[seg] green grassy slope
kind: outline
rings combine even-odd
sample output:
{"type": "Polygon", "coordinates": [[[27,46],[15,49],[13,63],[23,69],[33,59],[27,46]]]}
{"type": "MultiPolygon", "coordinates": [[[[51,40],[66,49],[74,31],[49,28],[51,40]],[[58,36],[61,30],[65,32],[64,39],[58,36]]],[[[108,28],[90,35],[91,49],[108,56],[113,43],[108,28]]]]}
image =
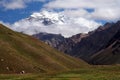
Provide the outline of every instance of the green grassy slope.
{"type": "Polygon", "coordinates": [[[0,80],[120,80],[120,65],[111,66],[107,66],[103,65],[105,66],[94,66],[87,68],[83,68],[76,70],[65,72],[54,74],[43,74],[45,75],[39,74],[31,74],[19,75],[13,74],[9,75],[5,75],[1,74],[0,76],[0,80]]]}
{"type": "Polygon", "coordinates": [[[24,35],[25,34],[15,32],[7,28],[1,24],[0,25],[0,73],[19,73],[23,71],[26,73],[34,73],[39,72],[43,73],[50,72],[56,72],[69,70],[78,68],[86,66],[88,66],[88,64],[87,64],[81,60],[73,58],[69,56],[59,52],[56,50],[52,48],[40,41],[30,36],[24,35]]]}

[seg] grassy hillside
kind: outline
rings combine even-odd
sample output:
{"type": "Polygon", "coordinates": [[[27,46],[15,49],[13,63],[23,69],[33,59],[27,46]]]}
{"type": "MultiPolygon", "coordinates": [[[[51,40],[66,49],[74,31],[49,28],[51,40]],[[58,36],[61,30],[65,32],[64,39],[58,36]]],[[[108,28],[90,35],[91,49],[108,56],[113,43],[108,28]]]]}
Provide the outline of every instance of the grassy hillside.
{"type": "Polygon", "coordinates": [[[45,44],[42,42],[30,36],[24,35],[25,34],[15,32],[7,28],[1,24],[0,25],[0,73],[19,73],[23,72],[28,73],[34,73],[39,72],[44,73],[64,71],[78,68],[88,66],[88,64],[87,64],[81,60],[80,59],[76,59],[62,53],[61,53],[45,44]]]}
{"type": "Polygon", "coordinates": [[[91,67],[87,68],[84,68],[76,70],[72,70],[72,71],[65,72],[54,74],[43,74],[45,75],[37,74],[32,74],[18,75],[14,74],[16,75],[11,74],[13,75],[0,75],[0,80],[120,80],[120,65],[117,65],[113,66],[94,66],[90,68],[91,67]]]}

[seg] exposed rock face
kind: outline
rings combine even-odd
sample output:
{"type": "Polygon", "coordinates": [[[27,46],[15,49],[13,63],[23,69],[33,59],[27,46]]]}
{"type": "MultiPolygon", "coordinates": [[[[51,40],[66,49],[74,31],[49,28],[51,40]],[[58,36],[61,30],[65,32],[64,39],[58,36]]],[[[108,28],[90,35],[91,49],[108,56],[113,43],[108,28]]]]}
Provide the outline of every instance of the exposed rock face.
{"type": "Polygon", "coordinates": [[[50,46],[55,48],[62,52],[69,54],[72,50],[75,45],[79,42],[81,41],[81,39],[88,36],[88,34],[80,34],[82,33],[73,36],[69,38],[64,38],[62,35],[58,34],[54,34],[44,33],[41,33],[33,35],[35,37],[43,41],[47,44],[50,45],[50,46]]]}
{"type": "Polygon", "coordinates": [[[85,34],[82,33],[74,35],[73,36],[68,39],[71,39],[74,43],[78,44],[77,43],[81,41],[81,39],[82,39],[88,36],[90,34],[85,34]]]}
{"type": "Polygon", "coordinates": [[[44,42],[52,47],[56,48],[60,43],[64,41],[64,37],[59,34],[54,34],[42,33],[38,33],[40,34],[36,34],[32,36],[36,37],[41,40],[44,41],[44,42]]]}
{"type": "Polygon", "coordinates": [[[50,45],[50,46],[55,48],[62,52],[67,53],[70,51],[71,51],[72,47],[76,44],[73,42],[74,41],[68,38],[64,38],[62,35],[58,34],[52,34],[44,33],[41,33],[33,35],[35,37],[45,42],[46,44],[50,45]]]}

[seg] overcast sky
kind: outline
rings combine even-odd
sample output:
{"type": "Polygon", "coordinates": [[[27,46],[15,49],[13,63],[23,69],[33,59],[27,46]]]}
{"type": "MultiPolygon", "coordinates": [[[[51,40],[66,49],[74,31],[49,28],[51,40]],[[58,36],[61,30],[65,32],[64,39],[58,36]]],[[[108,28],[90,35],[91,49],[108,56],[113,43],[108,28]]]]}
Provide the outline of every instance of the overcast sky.
{"type": "MultiPolygon", "coordinates": [[[[82,32],[86,32],[85,29],[88,30],[88,25],[90,29],[91,30],[95,29],[95,27],[105,23],[108,22],[115,22],[120,19],[120,0],[0,0],[0,22],[14,27],[16,23],[20,25],[17,27],[21,26],[21,25],[20,21],[26,18],[35,13],[39,13],[44,10],[48,11],[52,11],[55,13],[62,13],[70,17],[80,17],[79,22],[81,22],[81,25],[77,26],[76,30],[74,32],[70,31],[74,29],[74,28],[72,24],[60,26],[57,26],[56,29],[54,25],[54,29],[54,30],[52,29],[53,27],[49,28],[50,27],[46,28],[46,32],[55,33],[59,33],[64,35],[67,36],[67,35],[70,36],[75,34],[78,33],[82,32]],[[59,32],[55,32],[59,29],[61,29],[61,31],[59,32]],[[67,32],[67,34],[65,34],[66,30],[67,32]],[[62,28],[57,28],[60,27],[62,28]]],[[[27,23],[25,23],[29,26],[31,24],[27,23]]],[[[32,26],[35,27],[34,22],[32,26]]],[[[26,26],[27,25],[23,25],[22,23],[22,26],[26,26]]],[[[30,28],[32,27],[28,27],[26,28],[30,28]]],[[[18,30],[16,31],[19,31],[19,27],[18,30]]],[[[22,29],[24,29],[23,27],[22,29]]]]}

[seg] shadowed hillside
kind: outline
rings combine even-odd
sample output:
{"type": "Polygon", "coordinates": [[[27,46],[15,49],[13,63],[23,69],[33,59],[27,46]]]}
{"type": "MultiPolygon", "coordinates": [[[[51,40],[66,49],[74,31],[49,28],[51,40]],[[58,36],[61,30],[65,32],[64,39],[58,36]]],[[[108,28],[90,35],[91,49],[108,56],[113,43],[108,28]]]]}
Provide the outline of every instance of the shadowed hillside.
{"type": "Polygon", "coordinates": [[[56,72],[69,70],[78,68],[86,66],[87,64],[82,61],[83,60],[73,58],[69,56],[59,52],[56,50],[52,48],[40,41],[32,37],[25,35],[24,34],[15,32],[11,30],[0,24],[0,73],[34,73],[39,72],[43,73],[50,72],[56,72]]]}
{"type": "Polygon", "coordinates": [[[103,49],[93,56],[92,56],[91,60],[92,59],[90,62],[90,63],[95,64],[120,64],[120,29],[115,35],[108,43],[105,49],[103,49]]]}

